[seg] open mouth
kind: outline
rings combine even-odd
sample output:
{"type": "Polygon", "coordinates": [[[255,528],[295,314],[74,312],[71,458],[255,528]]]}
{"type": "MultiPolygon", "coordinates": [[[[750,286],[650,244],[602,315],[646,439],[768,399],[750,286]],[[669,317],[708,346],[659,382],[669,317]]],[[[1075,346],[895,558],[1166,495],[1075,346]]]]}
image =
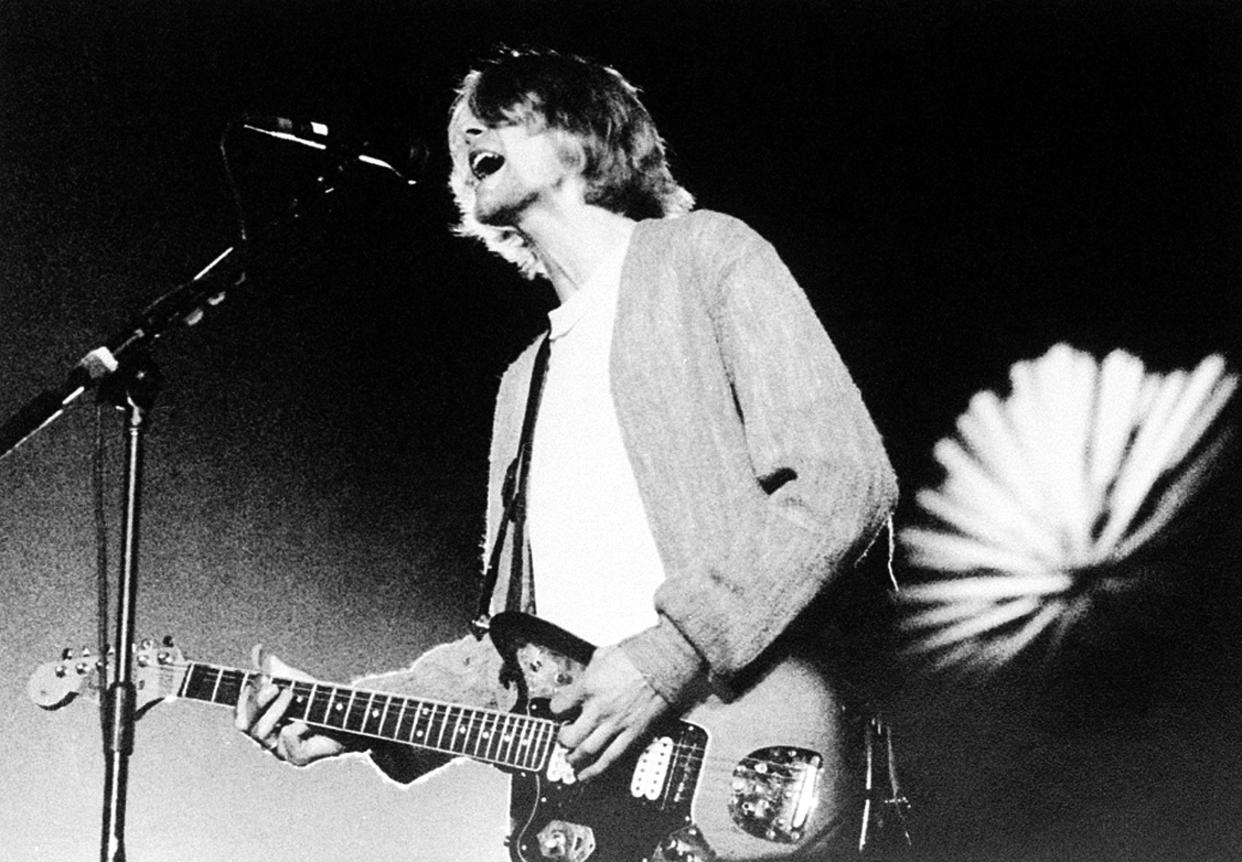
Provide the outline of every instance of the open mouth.
{"type": "Polygon", "coordinates": [[[482,180],[498,171],[504,163],[504,158],[498,154],[486,151],[478,151],[470,156],[469,162],[470,170],[478,180],[482,180]]]}

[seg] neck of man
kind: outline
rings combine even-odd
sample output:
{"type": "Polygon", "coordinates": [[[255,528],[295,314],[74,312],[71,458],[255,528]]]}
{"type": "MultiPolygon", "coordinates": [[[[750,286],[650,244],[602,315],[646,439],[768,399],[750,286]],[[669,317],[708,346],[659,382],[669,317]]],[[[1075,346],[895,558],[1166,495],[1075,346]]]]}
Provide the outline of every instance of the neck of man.
{"type": "Polygon", "coordinates": [[[544,264],[560,302],[565,303],[589,279],[607,255],[628,241],[635,224],[634,220],[583,201],[582,189],[571,187],[543,200],[541,206],[533,207],[525,213],[519,228],[531,243],[536,253],[544,264]]]}

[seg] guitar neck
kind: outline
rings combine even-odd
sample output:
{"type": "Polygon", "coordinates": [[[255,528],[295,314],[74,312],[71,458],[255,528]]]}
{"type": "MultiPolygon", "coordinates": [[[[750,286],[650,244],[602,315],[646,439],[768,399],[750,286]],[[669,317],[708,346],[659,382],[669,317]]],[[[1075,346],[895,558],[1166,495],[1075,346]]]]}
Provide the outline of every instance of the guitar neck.
{"type": "MultiPolygon", "coordinates": [[[[464,756],[501,767],[526,771],[542,771],[550,759],[559,727],[554,721],[529,716],[308,681],[271,678],[281,689],[292,688],[293,699],[286,716],[311,725],[454,755],[464,756]]],[[[191,662],[178,669],[183,678],[175,690],[178,697],[230,706],[236,705],[244,685],[259,678],[258,672],[191,662]]]]}

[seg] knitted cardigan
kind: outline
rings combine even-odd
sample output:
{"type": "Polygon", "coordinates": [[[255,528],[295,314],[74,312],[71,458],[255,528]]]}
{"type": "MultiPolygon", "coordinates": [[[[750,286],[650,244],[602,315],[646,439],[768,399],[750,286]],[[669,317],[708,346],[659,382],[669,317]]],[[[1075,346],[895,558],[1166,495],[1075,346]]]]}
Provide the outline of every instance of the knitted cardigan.
{"type": "MultiPolygon", "coordinates": [[[[659,624],[622,641],[622,648],[649,682],[669,703],[677,703],[703,672],[722,685],[759,656],[831,579],[854,563],[885,524],[897,499],[896,481],[878,433],[845,366],[805,296],[771,245],[740,221],[715,212],[698,211],[679,218],[642,221],[636,226],[623,267],[610,362],[613,395],[623,438],[667,577],[653,596],[659,624]]],[[[503,474],[516,453],[536,345],[530,345],[502,376],[494,416],[484,558],[500,524],[503,474]]],[[[504,601],[511,546],[503,549],[493,611],[504,601]]]]}

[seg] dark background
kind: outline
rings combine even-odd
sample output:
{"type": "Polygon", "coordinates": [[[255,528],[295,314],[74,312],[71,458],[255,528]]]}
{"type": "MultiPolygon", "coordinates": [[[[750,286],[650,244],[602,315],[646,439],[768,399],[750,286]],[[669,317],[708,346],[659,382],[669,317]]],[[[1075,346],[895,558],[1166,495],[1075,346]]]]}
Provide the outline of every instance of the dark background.
{"type": "MultiPolygon", "coordinates": [[[[495,41],[547,45],[604,59],[637,83],[672,149],[675,171],[704,206],[740,216],[776,243],[854,372],[901,474],[909,519],[914,490],[939,481],[931,450],[979,389],[1007,390],[1007,368],[1062,341],[1097,354],[1122,347],[1158,371],[1191,366],[1216,351],[1238,366],[1242,9],[1231,2],[676,2],[609,4],[442,2],[4,2],[0,9],[0,414],[15,411],[158,292],[187,279],[236,239],[236,221],[217,148],[223,128],[244,112],[322,119],[349,130],[413,129],[432,150],[422,184],[412,190],[363,171],[341,184],[335,207],[253,261],[249,284],[193,329],[171,332],[156,353],[166,380],[150,440],[139,621],[143,633],[174,632],[195,658],[241,665],[259,639],[311,672],[334,679],[398,665],[460,629],[472,602],[491,395],[502,367],[540,327],[550,297],[474,246],[451,237],[442,130],[455,80],[495,41]]],[[[1239,837],[1238,611],[1235,496],[1209,496],[1197,530],[1163,560],[1171,590],[1099,613],[1051,666],[1016,668],[984,683],[909,673],[893,703],[916,832],[927,859],[1233,859],[1239,837]]],[[[232,730],[225,713],[191,705],[157,710],[140,725],[131,794],[130,859],[499,858],[500,783],[472,767],[404,793],[377,780],[361,762],[296,772],[272,764],[232,730]]],[[[0,464],[0,572],[6,681],[3,840],[12,859],[87,858],[97,844],[101,758],[91,709],[39,713],[23,693],[31,669],[95,635],[90,463],[94,411],[82,406],[0,464]]],[[[317,169],[301,149],[234,131],[229,151],[256,221],[317,169]]],[[[112,479],[120,461],[108,415],[112,479]]]]}

